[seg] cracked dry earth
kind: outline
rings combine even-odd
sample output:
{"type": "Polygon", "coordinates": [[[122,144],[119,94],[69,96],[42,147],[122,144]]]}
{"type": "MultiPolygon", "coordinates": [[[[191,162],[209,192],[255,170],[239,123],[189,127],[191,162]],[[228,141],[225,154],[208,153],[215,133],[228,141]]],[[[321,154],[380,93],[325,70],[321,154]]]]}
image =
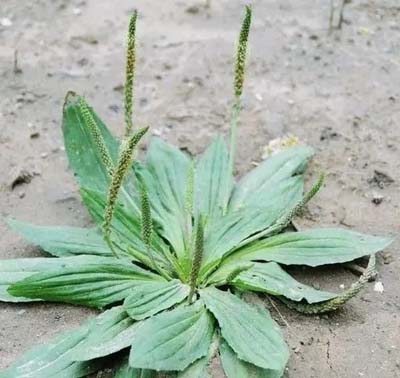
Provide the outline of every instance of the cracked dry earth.
{"type": "MultiPolygon", "coordinates": [[[[123,81],[124,37],[129,15],[135,6],[140,11],[136,107],[137,123],[151,125],[152,131],[193,154],[201,152],[217,132],[227,133],[234,47],[244,5],[242,1],[212,0],[210,8],[205,8],[202,1],[177,1],[35,0],[29,1],[0,0],[0,214],[44,225],[50,224],[86,226],[91,222],[82,205],[62,147],[60,120],[64,95],[69,89],[83,94],[118,136],[122,130],[121,88],[123,81]],[[33,176],[26,180],[15,180],[22,171],[33,176]],[[18,64],[14,65],[16,49],[18,64]]],[[[240,133],[238,175],[242,174],[261,158],[264,146],[272,139],[291,133],[315,147],[317,152],[308,172],[307,184],[322,170],[328,173],[325,186],[302,218],[297,219],[297,227],[336,226],[382,235],[400,233],[400,25],[400,8],[397,0],[353,0],[345,8],[343,28],[328,35],[329,1],[315,0],[254,0],[254,20],[250,42],[250,53],[240,133]]],[[[291,358],[285,376],[304,378],[389,378],[400,377],[400,271],[399,242],[398,238],[386,251],[378,256],[379,281],[383,284],[384,292],[374,291],[374,282],[342,310],[330,315],[308,317],[294,313],[278,303],[273,307],[266,297],[264,301],[283,328],[291,350],[291,358]]],[[[13,305],[0,303],[0,368],[6,367],[27,348],[47,341],[58,332],[75,327],[96,312],[78,307],[53,304],[13,305]]],[[[357,277],[343,267],[331,266],[319,270],[295,269],[296,277],[315,286],[341,292],[357,277]]],[[[40,251],[26,243],[0,222],[0,259],[39,255],[40,251]]],[[[212,368],[215,377],[224,377],[216,362],[212,368]]]]}

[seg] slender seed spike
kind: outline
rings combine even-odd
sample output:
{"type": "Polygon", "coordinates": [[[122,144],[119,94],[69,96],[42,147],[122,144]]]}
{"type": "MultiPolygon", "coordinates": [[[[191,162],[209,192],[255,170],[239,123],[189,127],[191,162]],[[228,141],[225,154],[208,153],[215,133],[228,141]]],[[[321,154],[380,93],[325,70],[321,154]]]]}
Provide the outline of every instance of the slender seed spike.
{"type": "Polygon", "coordinates": [[[247,265],[242,265],[237,267],[229,273],[226,279],[226,281],[228,284],[233,282],[238,276],[241,273],[250,269],[255,265],[253,264],[245,264],[247,265]]]}
{"type": "Polygon", "coordinates": [[[136,56],[135,46],[136,42],[135,43],[136,28],[137,12],[136,9],[130,19],[128,34],[127,48],[126,67],[126,78],[124,90],[124,105],[125,117],[126,129],[125,134],[128,138],[131,134],[133,126],[132,113],[133,115],[133,90],[135,70],[136,56]]]}
{"type": "Polygon", "coordinates": [[[302,202],[303,207],[318,193],[321,188],[323,184],[325,179],[325,175],[322,173],[321,173],[317,181],[312,187],[310,190],[305,196],[302,202]]]}
{"type": "Polygon", "coordinates": [[[301,212],[307,204],[318,192],[321,188],[323,184],[325,175],[321,173],[316,183],[312,187],[293,209],[280,220],[279,220],[274,228],[278,231],[288,226],[293,218],[301,212]]]}
{"type": "Polygon", "coordinates": [[[202,217],[200,216],[197,223],[196,230],[195,240],[194,255],[192,263],[192,266],[190,278],[190,290],[188,298],[188,303],[191,304],[193,296],[196,288],[198,275],[200,270],[204,249],[204,233],[202,217]]]}
{"type": "Polygon", "coordinates": [[[337,297],[327,301],[320,303],[310,304],[293,302],[288,300],[284,298],[280,298],[288,307],[297,311],[304,314],[319,314],[334,311],[341,307],[348,301],[360,292],[365,286],[368,281],[376,275],[375,264],[376,261],[375,254],[372,254],[369,259],[368,265],[364,273],[362,274],[357,282],[352,284],[350,288],[346,291],[337,297]]]}
{"type": "Polygon", "coordinates": [[[239,41],[238,46],[235,66],[235,70],[234,89],[236,97],[240,97],[242,93],[244,79],[246,58],[247,46],[248,39],[251,23],[252,11],[250,6],[246,6],[246,11],[245,16],[243,20],[239,37],[239,41]]]}
{"type": "Polygon", "coordinates": [[[100,154],[100,157],[104,165],[105,166],[110,177],[113,175],[114,165],[106,145],[99,129],[88,106],[83,98],[79,98],[78,105],[84,120],[88,128],[96,146],[100,154]]]}
{"type": "MultiPolygon", "coordinates": [[[[112,177],[108,193],[107,202],[104,218],[103,227],[104,237],[107,243],[111,246],[110,236],[111,230],[111,224],[116,203],[119,191],[126,173],[131,165],[133,157],[133,152],[136,145],[148,130],[148,127],[141,129],[127,140],[122,143],[120,149],[120,153],[118,161],[112,177]]],[[[114,254],[113,248],[111,249],[114,254]]]]}
{"type": "Polygon", "coordinates": [[[187,176],[186,186],[185,197],[185,209],[188,214],[188,215],[192,216],[193,215],[194,193],[194,186],[195,166],[194,161],[192,161],[188,169],[187,176]]]}
{"type": "Polygon", "coordinates": [[[141,227],[142,239],[145,245],[152,264],[154,269],[156,266],[154,258],[151,248],[151,240],[153,228],[151,214],[151,209],[147,191],[147,189],[143,181],[140,184],[140,192],[141,214],[141,227]]]}

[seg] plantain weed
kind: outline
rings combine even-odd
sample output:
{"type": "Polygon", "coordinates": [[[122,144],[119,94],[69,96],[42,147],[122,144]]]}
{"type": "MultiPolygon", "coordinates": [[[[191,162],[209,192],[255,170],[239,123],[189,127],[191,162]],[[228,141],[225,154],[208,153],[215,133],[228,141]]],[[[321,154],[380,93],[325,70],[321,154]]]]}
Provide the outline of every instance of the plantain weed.
{"type": "Polygon", "coordinates": [[[247,44],[251,21],[251,9],[247,6],[240,34],[235,67],[234,96],[229,148],[220,135],[196,160],[156,137],[150,141],[145,162],[133,158],[135,148],[149,128],[136,128],[133,120],[136,11],[130,20],[127,56],[125,94],[125,136],[122,142],[116,140],[83,98],[71,92],[67,94],[63,111],[63,132],[70,165],[78,180],[82,199],[96,226],[88,229],[69,227],[40,227],[9,219],[10,226],[54,257],[0,260],[0,300],[9,302],[54,301],[97,308],[105,311],[76,330],[63,334],[44,346],[33,348],[0,374],[2,378],[26,378],[83,377],[100,369],[110,356],[122,359],[116,377],[157,377],[161,373],[170,377],[206,377],[209,362],[218,354],[227,377],[281,377],[289,357],[288,348],[277,325],[263,306],[248,303],[242,296],[243,292],[263,293],[274,296],[295,310],[311,314],[336,310],[360,291],[374,271],[374,256],[391,242],[390,238],[370,236],[351,231],[331,228],[296,232],[287,231],[289,224],[323,186],[323,176],[303,195],[303,172],[314,151],[306,145],[295,145],[273,155],[236,182],[233,174],[237,134],[245,69],[247,44]],[[348,262],[363,256],[370,256],[368,267],[357,282],[346,292],[339,294],[318,290],[297,281],[286,272],[284,267],[290,265],[316,266],[348,262]]]}

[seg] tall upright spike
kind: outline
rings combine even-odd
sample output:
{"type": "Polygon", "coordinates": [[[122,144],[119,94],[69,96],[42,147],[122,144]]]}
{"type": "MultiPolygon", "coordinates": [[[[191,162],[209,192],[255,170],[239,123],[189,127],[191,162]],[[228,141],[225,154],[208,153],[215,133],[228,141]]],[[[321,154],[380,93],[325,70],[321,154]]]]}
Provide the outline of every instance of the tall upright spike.
{"type": "Polygon", "coordinates": [[[114,165],[106,145],[99,129],[88,106],[81,96],[79,99],[78,105],[85,123],[87,126],[97,148],[100,154],[101,159],[104,165],[105,166],[110,177],[113,175],[114,165]]]}
{"type": "Polygon", "coordinates": [[[112,178],[108,193],[107,203],[104,216],[103,229],[105,240],[114,254],[116,255],[110,238],[111,230],[111,224],[115,207],[119,192],[126,174],[131,165],[133,157],[133,152],[137,144],[148,130],[148,127],[141,129],[127,140],[124,141],[121,145],[119,158],[115,169],[112,178]]]}
{"type": "Polygon", "coordinates": [[[125,122],[126,125],[125,136],[128,137],[132,134],[133,122],[132,118],[133,112],[133,91],[135,71],[136,57],[135,44],[136,46],[136,28],[137,12],[136,9],[130,19],[128,34],[127,48],[126,65],[126,77],[124,91],[124,100],[125,122]]]}
{"type": "MultiPolygon", "coordinates": [[[[245,15],[243,19],[239,39],[235,63],[234,93],[235,97],[232,109],[232,112],[230,128],[230,141],[229,164],[229,169],[233,176],[234,173],[234,167],[236,151],[237,137],[237,129],[241,108],[241,98],[243,87],[245,72],[246,57],[247,51],[248,38],[250,30],[252,14],[252,10],[250,6],[246,6],[245,15]]],[[[227,187],[226,192],[225,207],[227,206],[228,202],[229,191],[227,187]]]]}
{"type": "Polygon", "coordinates": [[[247,48],[248,39],[251,23],[252,11],[250,6],[246,6],[246,12],[242,23],[237,50],[235,65],[235,69],[234,90],[236,97],[240,97],[242,93],[244,80],[247,48]]]}
{"type": "Polygon", "coordinates": [[[203,256],[204,248],[204,236],[203,221],[201,216],[199,216],[196,227],[194,254],[192,263],[192,267],[190,277],[190,290],[188,298],[189,305],[192,301],[192,300],[196,287],[199,273],[203,256]]]}

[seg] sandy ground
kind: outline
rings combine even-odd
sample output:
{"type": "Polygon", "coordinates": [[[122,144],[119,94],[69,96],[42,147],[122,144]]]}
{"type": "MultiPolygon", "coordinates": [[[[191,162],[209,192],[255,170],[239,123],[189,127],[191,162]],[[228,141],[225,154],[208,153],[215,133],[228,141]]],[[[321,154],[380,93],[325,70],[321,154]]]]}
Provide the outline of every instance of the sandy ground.
{"type": "MultiPolygon", "coordinates": [[[[117,135],[122,133],[121,86],[123,82],[124,37],[129,15],[135,6],[140,10],[136,111],[138,124],[149,124],[154,132],[194,154],[201,152],[217,132],[227,133],[234,46],[243,9],[241,1],[213,0],[208,10],[201,1],[133,1],[0,0],[0,214],[35,223],[86,226],[91,222],[82,205],[64,153],[60,124],[62,102],[67,89],[84,95],[117,135]],[[22,169],[36,173],[30,183],[9,187],[14,171],[22,169]],[[18,50],[18,67],[13,64],[14,50],[18,50]]],[[[400,8],[397,0],[354,0],[347,6],[342,30],[327,35],[329,8],[327,0],[255,1],[250,55],[239,141],[239,175],[261,158],[263,148],[269,140],[291,132],[315,147],[318,153],[309,170],[308,183],[322,170],[329,174],[324,189],[309,208],[309,212],[297,222],[301,228],[332,225],[377,234],[392,234],[400,231],[400,89],[400,8]]],[[[398,240],[379,257],[379,278],[386,290],[382,293],[375,292],[373,283],[343,310],[329,316],[308,317],[295,314],[278,305],[287,324],[283,323],[275,309],[270,310],[282,325],[292,352],[286,377],[345,378],[400,378],[400,261],[398,240]]],[[[77,307],[51,304],[17,305],[0,304],[0,368],[6,367],[28,347],[44,342],[60,331],[76,326],[95,312],[77,307]]],[[[339,291],[357,278],[352,273],[339,267],[330,267],[315,272],[299,269],[295,274],[318,287],[339,291]]],[[[0,258],[10,258],[39,255],[37,251],[0,222],[0,258]]]]}

